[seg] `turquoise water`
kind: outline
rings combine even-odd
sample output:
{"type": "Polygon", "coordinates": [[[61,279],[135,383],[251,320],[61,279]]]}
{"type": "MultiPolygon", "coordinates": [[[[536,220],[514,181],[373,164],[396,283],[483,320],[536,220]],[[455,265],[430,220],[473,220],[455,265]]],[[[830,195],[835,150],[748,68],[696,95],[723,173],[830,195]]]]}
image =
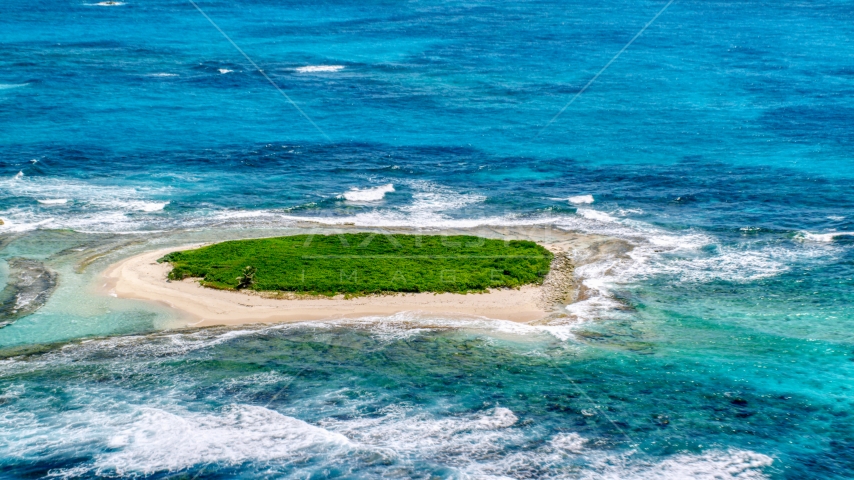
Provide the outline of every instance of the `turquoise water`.
{"type": "Polygon", "coordinates": [[[85,1],[7,1],[0,23],[0,282],[14,282],[14,259],[27,258],[58,274],[58,285],[43,306],[25,315],[3,314],[0,349],[0,477],[258,478],[847,478],[854,476],[854,362],[854,229],[852,6],[851,2],[674,2],[548,128],[542,129],[667,3],[663,2],[359,2],[203,2],[197,4],[314,122],[303,117],[190,3],[131,0],[111,7],[85,1]],[[530,225],[616,237],[632,245],[629,254],[588,261],[576,273],[592,297],[567,308],[567,320],[536,326],[484,320],[474,324],[412,315],[283,326],[174,331],[184,321],[167,308],[101,294],[99,274],[111,263],[137,252],[194,242],[305,232],[304,219],[328,225],[441,229],[530,225]]]}

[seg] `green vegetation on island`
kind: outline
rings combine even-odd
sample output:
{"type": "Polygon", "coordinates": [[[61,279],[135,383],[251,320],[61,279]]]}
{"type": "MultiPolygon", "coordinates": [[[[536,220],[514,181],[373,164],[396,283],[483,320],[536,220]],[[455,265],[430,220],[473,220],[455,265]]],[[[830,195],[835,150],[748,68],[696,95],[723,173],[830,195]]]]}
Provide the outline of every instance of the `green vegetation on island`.
{"type": "Polygon", "coordinates": [[[170,253],[158,261],[172,264],[169,279],[201,278],[201,284],[209,287],[232,290],[249,289],[257,291],[288,292],[317,295],[361,295],[394,292],[481,292],[491,288],[513,288],[528,284],[540,284],[548,272],[553,255],[545,248],[531,241],[489,239],[472,236],[456,236],[355,233],[357,234],[308,235],[229,241],[191,250],[170,253]]]}

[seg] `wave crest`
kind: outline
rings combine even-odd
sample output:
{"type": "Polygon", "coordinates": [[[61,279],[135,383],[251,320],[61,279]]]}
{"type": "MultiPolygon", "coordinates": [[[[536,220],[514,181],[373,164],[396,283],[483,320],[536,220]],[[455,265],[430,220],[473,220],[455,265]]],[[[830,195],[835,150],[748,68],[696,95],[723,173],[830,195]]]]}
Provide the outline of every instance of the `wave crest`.
{"type": "Polygon", "coordinates": [[[44,205],[60,205],[67,204],[69,200],[62,198],[64,199],[37,199],[37,202],[44,205]]]}
{"type": "Polygon", "coordinates": [[[817,234],[819,233],[801,232],[798,236],[798,238],[803,240],[817,242],[832,242],[840,237],[854,237],[854,232],[832,232],[817,234]]]}
{"type": "Polygon", "coordinates": [[[377,202],[383,200],[386,194],[395,191],[393,184],[380,185],[382,186],[364,188],[366,189],[353,188],[341,195],[346,200],[352,202],[377,202]]]}
{"type": "Polygon", "coordinates": [[[147,474],[163,471],[177,471],[196,465],[210,463],[237,465],[247,461],[302,460],[350,445],[349,440],[344,436],[262,407],[247,405],[234,405],[226,408],[221,414],[206,414],[184,411],[172,412],[157,408],[144,408],[135,414],[132,422],[108,438],[108,446],[119,451],[101,456],[94,465],[98,471],[113,470],[120,475],[135,472],[147,474]]]}
{"type": "Polygon", "coordinates": [[[586,195],[571,196],[568,199],[569,202],[575,204],[590,204],[594,203],[594,197],[588,194],[586,195]]]}
{"type": "Polygon", "coordinates": [[[299,67],[295,69],[298,73],[308,73],[331,72],[336,72],[346,68],[342,65],[311,65],[307,66],[299,67]]]}

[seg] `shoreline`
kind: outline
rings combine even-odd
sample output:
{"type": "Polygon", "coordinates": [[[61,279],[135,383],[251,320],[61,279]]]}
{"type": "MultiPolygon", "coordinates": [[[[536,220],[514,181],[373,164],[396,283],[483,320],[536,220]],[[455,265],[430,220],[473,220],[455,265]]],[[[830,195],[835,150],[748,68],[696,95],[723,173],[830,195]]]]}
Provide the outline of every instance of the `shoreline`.
{"type": "MultiPolygon", "coordinates": [[[[572,274],[574,266],[567,255],[575,248],[589,245],[596,237],[553,230],[551,237],[535,238],[536,242],[555,253],[552,269],[542,285],[528,285],[515,289],[497,289],[482,293],[401,293],[363,296],[346,299],[341,295],[334,297],[302,297],[294,294],[219,290],[201,286],[196,278],[169,282],[166,277],[171,268],[168,263],[158,264],[157,259],[170,252],[201,247],[202,243],[148,251],[122,260],[109,266],[101,275],[105,281],[101,288],[102,292],[111,296],[159,303],[181,313],[191,327],[264,323],[284,323],[391,315],[408,311],[418,315],[478,319],[486,318],[526,323],[557,316],[565,316],[563,306],[578,298],[578,287],[572,274]]],[[[532,239],[532,229],[515,229],[515,232],[502,232],[499,236],[510,239],[523,238],[532,239]]],[[[465,233],[477,235],[478,228],[465,233]]]]}
{"type": "Polygon", "coordinates": [[[340,295],[330,298],[287,295],[277,299],[274,294],[220,290],[201,286],[196,278],[182,281],[167,281],[166,275],[172,268],[168,263],[157,264],[155,260],[170,252],[194,246],[155,250],[131,257],[113,265],[104,272],[106,292],[112,296],[162,303],[189,316],[190,326],[237,325],[255,323],[280,323],[374,316],[387,316],[406,311],[428,315],[449,315],[457,317],[482,317],[520,322],[527,322],[542,319],[553,313],[542,307],[540,300],[542,287],[528,285],[517,289],[503,289],[471,294],[441,293],[406,293],[363,296],[347,299],[340,295]]]}

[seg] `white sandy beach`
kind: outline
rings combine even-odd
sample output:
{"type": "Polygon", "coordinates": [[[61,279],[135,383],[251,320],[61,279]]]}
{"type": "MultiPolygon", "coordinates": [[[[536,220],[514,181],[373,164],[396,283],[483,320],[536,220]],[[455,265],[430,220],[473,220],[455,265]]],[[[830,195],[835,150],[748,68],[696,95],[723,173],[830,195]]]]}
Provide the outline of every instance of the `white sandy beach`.
{"type": "Polygon", "coordinates": [[[108,292],[118,297],[161,302],[188,315],[195,326],[228,325],[251,323],[266,323],[361,317],[373,315],[389,315],[405,311],[458,316],[473,316],[524,322],[542,318],[550,313],[541,306],[541,287],[527,286],[517,290],[503,289],[482,294],[426,293],[369,296],[346,299],[341,296],[330,298],[272,298],[254,293],[242,293],[201,287],[196,279],[168,282],[167,275],[171,268],[168,263],[158,264],[156,260],[166,254],[179,249],[171,248],[149,252],[129,258],[110,267],[105,273],[108,292]]]}
{"type": "MultiPolygon", "coordinates": [[[[159,302],[177,310],[187,316],[188,324],[202,326],[289,322],[391,315],[402,312],[411,312],[419,314],[475,318],[487,318],[523,322],[537,321],[556,313],[556,309],[577,297],[577,286],[573,284],[572,265],[565,256],[558,258],[573,249],[586,248],[601,238],[562,232],[555,238],[537,241],[558,255],[543,286],[527,286],[517,289],[499,289],[480,294],[430,293],[376,295],[346,299],[342,295],[333,298],[286,295],[279,297],[268,294],[226,291],[202,287],[195,278],[182,281],[167,281],[167,275],[172,267],[167,263],[157,263],[157,259],[170,252],[197,247],[201,245],[189,245],[146,252],[123,260],[111,266],[104,272],[106,293],[117,297],[159,302]]],[[[530,238],[531,229],[519,229],[509,236],[516,238],[530,238]]]]}

